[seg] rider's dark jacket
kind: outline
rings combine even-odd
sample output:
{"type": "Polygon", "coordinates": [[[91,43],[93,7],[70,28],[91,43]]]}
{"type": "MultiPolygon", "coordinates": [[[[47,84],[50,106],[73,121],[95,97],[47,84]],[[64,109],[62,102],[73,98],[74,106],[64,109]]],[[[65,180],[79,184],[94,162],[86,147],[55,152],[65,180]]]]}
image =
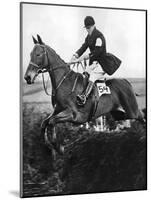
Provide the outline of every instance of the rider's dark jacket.
{"type": "Polygon", "coordinates": [[[103,35],[100,31],[95,28],[94,29],[91,35],[87,35],[87,36],[84,43],[83,44],[80,49],[76,52],[78,54],[79,58],[86,50],[88,47],[90,50],[90,57],[89,64],[90,66],[93,62],[94,61],[98,61],[100,65],[101,65],[103,69],[107,74],[111,75],[117,70],[121,63],[121,60],[112,54],[106,52],[106,43],[105,39],[103,35]],[[102,45],[100,46],[96,46],[96,41],[99,37],[102,41],[102,45]]]}

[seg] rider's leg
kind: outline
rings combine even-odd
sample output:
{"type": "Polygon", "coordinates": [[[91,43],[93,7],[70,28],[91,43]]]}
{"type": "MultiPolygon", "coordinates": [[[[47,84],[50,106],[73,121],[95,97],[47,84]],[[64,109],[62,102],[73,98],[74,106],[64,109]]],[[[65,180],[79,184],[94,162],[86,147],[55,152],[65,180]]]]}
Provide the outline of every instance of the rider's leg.
{"type": "Polygon", "coordinates": [[[91,92],[94,84],[94,82],[90,81],[89,82],[86,89],[83,93],[84,94],[78,95],[77,96],[78,104],[80,105],[84,105],[86,102],[86,100],[91,92]]]}
{"type": "Polygon", "coordinates": [[[89,82],[87,87],[83,94],[77,96],[78,104],[80,105],[84,105],[86,102],[86,100],[89,96],[92,90],[94,84],[96,80],[100,79],[104,79],[104,77],[103,77],[105,73],[102,69],[101,66],[96,63],[93,63],[92,65],[88,67],[87,71],[90,75],[89,82]]]}
{"type": "Polygon", "coordinates": [[[92,72],[92,74],[90,74],[89,82],[85,92],[85,97],[88,98],[92,90],[94,84],[96,80],[101,79],[105,80],[104,79],[104,71],[102,74],[101,72],[97,73],[93,72],[95,73],[92,72]]]}

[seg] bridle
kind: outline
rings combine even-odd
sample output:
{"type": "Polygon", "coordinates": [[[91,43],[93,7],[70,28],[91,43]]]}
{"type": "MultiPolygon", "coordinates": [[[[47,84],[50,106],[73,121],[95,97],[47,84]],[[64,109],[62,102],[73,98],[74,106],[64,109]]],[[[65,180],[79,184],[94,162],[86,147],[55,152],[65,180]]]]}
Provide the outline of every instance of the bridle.
{"type": "MultiPolygon", "coordinates": [[[[37,76],[41,73],[42,75],[43,85],[45,93],[49,96],[55,96],[55,94],[57,90],[62,84],[67,77],[72,71],[73,67],[74,68],[77,63],[77,70],[80,63],[83,69],[84,72],[86,67],[85,61],[84,63],[84,67],[82,63],[83,62],[74,62],[66,63],[67,65],[65,66],[69,66],[73,64],[72,70],[71,68],[70,68],[68,72],[65,74],[63,74],[63,76],[59,82],[57,86],[55,82],[55,87],[53,86],[55,93],[49,94],[45,83],[44,74],[45,72],[49,72],[49,74],[52,73],[52,77],[54,77],[54,71],[63,66],[62,64],[60,65],[56,65],[58,66],[54,67],[49,64],[47,67],[47,68],[43,66],[41,66],[31,61],[30,62],[29,64],[33,66],[38,69],[37,72],[36,76],[37,76]]],[[[44,44],[35,44],[38,45],[44,48],[44,52],[41,54],[45,54],[47,57],[48,61],[49,61],[48,57],[47,46],[44,44]]],[[[72,93],[74,91],[77,80],[77,77],[74,83],[74,85],[72,89],[72,93]]]]}
{"type": "MultiPolygon", "coordinates": [[[[54,71],[63,66],[62,64],[55,67],[54,67],[50,65],[47,66],[47,68],[43,66],[41,66],[31,61],[28,63],[38,69],[37,71],[37,75],[36,73],[37,77],[41,72],[42,75],[43,85],[45,92],[48,96],[53,96],[50,94],[48,93],[44,78],[44,73],[47,72],[52,73],[53,76],[54,72],[54,71]]],[[[71,72],[73,70],[69,69],[69,71],[65,74],[63,76],[56,87],[54,89],[56,93],[56,90],[60,87],[63,82],[71,72]]],[[[44,53],[47,57],[48,60],[47,50],[46,46],[41,44],[35,44],[38,45],[44,48],[44,52],[43,55],[44,53]]],[[[54,96],[56,95],[54,94],[52,95],[54,96]]],[[[68,63],[67,64],[68,66],[68,63]]]]}
{"type": "MultiPolygon", "coordinates": [[[[47,67],[47,68],[43,66],[41,66],[31,61],[30,62],[29,64],[33,66],[38,69],[37,71],[37,75],[36,73],[37,77],[41,72],[42,75],[43,85],[45,92],[48,96],[55,96],[55,94],[52,95],[48,93],[44,78],[44,73],[47,72],[52,73],[52,75],[54,75],[54,71],[63,66],[62,64],[60,65],[56,65],[58,66],[54,67],[49,64],[47,67]]],[[[65,74],[63,76],[59,82],[58,85],[56,85],[54,89],[56,93],[57,90],[62,84],[67,77],[71,72],[72,70],[75,66],[77,63],[77,70],[80,63],[82,67],[85,72],[85,66],[83,66],[82,62],[69,62],[71,63],[67,63],[66,62],[67,66],[74,64],[73,65],[72,69],[68,69],[70,70],[65,74]]],[[[44,44],[35,44],[38,45],[44,48],[44,50],[43,54],[45,54],[46,55],[48,60],[50,59],[48,59],[47,46],[44,44]]],[[[76,86],[72,87],[75,88],[75,87],[76,86]]]]}

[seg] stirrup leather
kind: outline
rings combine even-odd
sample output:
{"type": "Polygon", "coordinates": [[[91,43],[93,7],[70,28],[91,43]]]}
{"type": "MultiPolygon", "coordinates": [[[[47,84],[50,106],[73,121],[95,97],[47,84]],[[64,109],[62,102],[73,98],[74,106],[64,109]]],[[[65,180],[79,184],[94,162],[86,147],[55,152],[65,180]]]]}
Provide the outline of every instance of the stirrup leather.
{"type": "Polygon", "coordinates": [[[84,93],[80,95],[77,95],[77,99],[78,103],[77,101],[78,105],[84,105],[85,104],[87,99],[89,96],[91,92],[93,87],[93,83],[91,82],[89,82],[87,87],[84,93]]]}

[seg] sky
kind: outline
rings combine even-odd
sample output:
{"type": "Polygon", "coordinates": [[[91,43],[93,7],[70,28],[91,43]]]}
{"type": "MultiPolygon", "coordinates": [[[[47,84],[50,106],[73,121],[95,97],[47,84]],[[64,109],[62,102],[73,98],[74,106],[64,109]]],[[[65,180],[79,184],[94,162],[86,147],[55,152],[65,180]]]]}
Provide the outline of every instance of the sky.
{"type": "MultiPolygon", "coordinates": [[[[92,16],[95,20],[95,24],[97,29],[101,31],[105,37],[106,41],[107,51],[115,55],[121,59],[122,63],[119,69],[111,76],[118,77],[127,77],[136,78],[134,77],[144,78],[146,71],[146,54],[145,50],[146,48],[145,39],[146,35],[145,28],[146,23],[145,20],[145,11],[118,10],[110,9],[78,7],[45,5],[25,4],[23,6],[22,20],[23,32],[23,72],[24,74],[30,60],[30,53],[34,46],[32,39],[32,35],[35,36],[39,34],[45,43],[55,50],[65,62],[69,62],[73,54],[80,48],[86,37],[87,33],[84,27],[84,18],[87,16],[92,16]]],[[[88,49],[86,53],[89,53],[88,49]]]]}

